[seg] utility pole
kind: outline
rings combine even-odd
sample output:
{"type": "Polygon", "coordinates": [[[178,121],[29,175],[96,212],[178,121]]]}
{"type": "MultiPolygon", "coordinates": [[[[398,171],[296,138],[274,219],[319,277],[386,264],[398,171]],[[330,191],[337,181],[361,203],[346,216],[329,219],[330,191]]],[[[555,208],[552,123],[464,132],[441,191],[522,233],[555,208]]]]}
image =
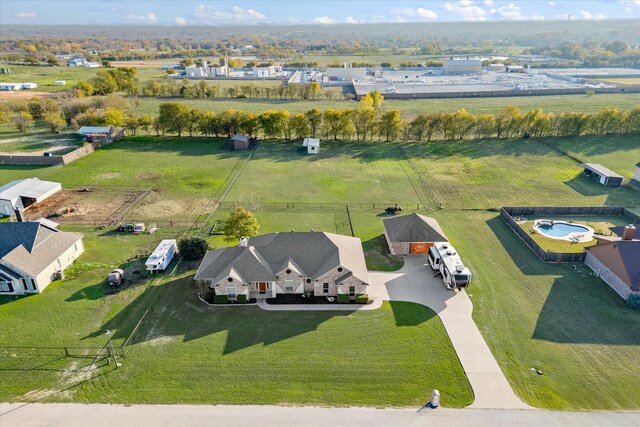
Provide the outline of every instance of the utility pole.
{"type": "Polygon", "coordinates": [[[108,338],[109,352],[112,356],[115,363],[115,369],[118,369],[121,365],[122,364],[117,361],[117,357],[114,350],[110,335],[110,330],[106,330],[105,333],[106,334],[108,338]]]}

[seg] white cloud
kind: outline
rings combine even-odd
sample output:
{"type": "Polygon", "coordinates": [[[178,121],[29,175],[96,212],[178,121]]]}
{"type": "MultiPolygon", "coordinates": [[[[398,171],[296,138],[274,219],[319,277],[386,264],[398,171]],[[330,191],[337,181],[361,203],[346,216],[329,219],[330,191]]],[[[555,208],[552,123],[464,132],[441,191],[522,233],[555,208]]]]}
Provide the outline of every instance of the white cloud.
{"type": "Polygon", "coordinates": [[[484,0],[483,3],[486,6],[493,6],[493,0],[484,0]]]}
{"type": "Polygon", "coordinates": [[[132,14],[125,16],[125,20],[130,22],[147,23],[155,23],[157,22],[157,18],[155,14],[153,13],[149,13],[145,15],[136,15],[132,14]]]}
{"type": "Polygon", "coordinates": [[[604,19],[607,17],[605,15],[601,14],[595,14],[595,15],[588,11],[584,10],[580,11],[580,18],[586,20],[599,20],[604,19]]]}
{"type": "Polygon", "coordinates": [[[457,14],[461,16],[466,20],[486,20],[486,11],[482,8],[474,4],[474,2],[469,0],[461,0],[456,2],[448,2],[444,4],[444,9],[450,12],[457,14]]]}
{"type": "Polygon", "coordinates": [[[420,7],[415,9],[409,8],[397,8],[391,9],[390,14],[398,20],[405,20],[405,18],[413,19],[428,20],[434,20],[438,18],[438,15],[432,10],[420,7]]]}
{"type": "Polygon", "coordinates": [[[353,17],[349,16],[345,19],[345,23],[350,24],[358,24],[362,22],[353,17]]]}
{"type": "Polygon", "coordinates": [[[554,1],[548,1],[548,5],[551,7],[555,7],[556,6],[556,2],[554,1]]]}
{"type": "Polygon", "coordinates": [[[299,19],[298,19],[294,17],[288,17],[287,20],[288,23],[291,24],[298,24],[300,23],[299,19]]]}
{"type": "Polygon", "coordinates": [[[511,3],[506,6],[503,6],[498,9],[498,14],[501,16],[509,19],[518,20],[524,19],[519,7],[511,3]]]}
{"type": "Polygon", "coordinates": [[[35,12],[19,12],[14,15],[14,16],[18,18],[27,19],[31,19],[36,17],[37,16],[35,12]]]}
{"type": "Polygon", "coordinates": [[[246,9],[236,6],[233,7],[229,10],[223,10],[217,9],[213,6],[200,5],[193,11],[193,16],[206,23],[212,24],[227,23],[231,22],[254,23],[265,20],[267,16],[253,9],[246,9]]]}
{"type": "Polygon", "coordinates": [[[178,16],[176,16],[175,19],[175,23],[178,25],[186,25],[186,19],[182,17],[178,16]]]}
{"type": "Polygon", "coordinates": [[[321,16],[313,18],[313,23],[318,24],[327,25],[331,24],[335,24],[335,20],[334,19],[327,16],[321,16]]]}

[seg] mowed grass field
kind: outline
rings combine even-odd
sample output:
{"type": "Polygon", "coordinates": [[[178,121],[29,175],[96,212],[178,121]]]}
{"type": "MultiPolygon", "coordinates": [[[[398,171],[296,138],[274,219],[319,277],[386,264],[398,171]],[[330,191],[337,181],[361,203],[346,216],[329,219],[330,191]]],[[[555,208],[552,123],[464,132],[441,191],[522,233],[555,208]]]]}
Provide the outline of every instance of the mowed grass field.
{"type": "Polygon", "coordinates": [[[70,89],[78,83],[94,77],[101,68],[91,68],[79,67],[57,66],[53,67],[43,66],[9,65],[4,65],[0,64],[0,67],[5,67],[10,69],[12,73],[2,75],[0,78],[3,82],[30,82],[38,84],[37,91],[52,92],[56,92],[70,89]],[[52,85],[55,80],[65,80],[67,85],[63,86],[52,85]]]}
{"type": "MultiPolygon", "coordinates": [[[[410,117],[423,113],[436,112],[453,112],[463,108],[473,114],[497,113],[508,105],[516,105],[523,111],[540,108],[548,112],[562,112],[567,110],[590,113],[598,111],[606,107],[616,107],[626,110],[630,110],[640,105],[640,94],[599,94],[594,96],[578,95],[548,96],[533,96],[494,98],[470,98],[463,101],[456,99],[384,100],[380,110],[385,111],[396,109],[400,111],[403,116],[410,117]]],[[[219,111],[230,108],[257,113],[272,109],[282,109],[294,114],[307,111],[313,108],[323,110],[337,108],[356,109],[357,102],[339,99],[326,100],[322,99],[313,101],[217,98],[210,99],[148,98],[139,98],[140,112],[157,115],[160,103],[172,101],[184,103],[192,108],[204,110],[219,111]]],[[[243,82],[236,82],[234,86],[238,86],[243,82]]],[[[328,90],[338,90],[333,88],[328,90]]]]}
{"type": "MultiPolygon", "coordinates": [[[[582,176],[582,168],[578,162],[540,141],[530,140],[482,140],[451,142],[416,143],[407,145],[406,149],[412,161],[422,173],[437,202],[444,208],[496,208],[504,206],[596,206],[603,205],[636,207],[640,199],[638,193],[628,188],[605,188],[582,176]]],[[[629,148],[636,144],[633,136],[623,137],[600,137],[598,143],[605,147],[610,142],[623,145],[629,148]]],[[[615,157],[621,165],[636,161],[627,157],[626,150],[611,151],[611,157],[615,157]]],[[[569,141],[567,147],[575,146],[569,141]]]]}
{"type": "Polygon", "coordinates": [[[473,316],[490,348],[515,391],[525,402],[538,407],[557,409],[638,409],[637,391],[640,378],[636,363],[640,349],[640,313],[626,306],[623,300],[599,278],[590,275],[588,267],[580,265],[574,270],[571,265],[544,263],[530,250],[496,213],[477,211],[443,211],[434,214],[469,268],[474,272],[474,279],[468,291],[474,304],[473,316]],[[541,369],[544,375],[538,376],[531,368],[541,369]]]}

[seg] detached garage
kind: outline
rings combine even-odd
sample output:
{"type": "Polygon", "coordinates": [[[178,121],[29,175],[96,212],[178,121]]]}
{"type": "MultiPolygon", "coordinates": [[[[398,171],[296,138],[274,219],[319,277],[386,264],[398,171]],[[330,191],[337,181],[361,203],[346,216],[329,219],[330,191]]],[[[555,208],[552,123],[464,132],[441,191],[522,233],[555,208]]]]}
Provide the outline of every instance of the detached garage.
{"type": "Polygon", "coordinates": [[[0,216],[11,216],[14,212],[16,208],[23,209],[27,208],[35,203],[41,202],[59,191],[63,188],[60,183],[47,181],[42,181],[36,178],[27,178],[29,179],[16,180],[0,187],[0,216]]]}
{"type": "Polygon", "coordinates": [[[390,218],[384,220],[385,237],[391,254],[397,255],[414,254],[427,254],[430,247],[436,242],[440,242],[447,241],[446,236],[435,219],[415,213],[409,215],[390,218]]]}
{"type": "Polygon", "coordinates": [[[602,185],[606,187],[617,187],[621,186],[623,180],[622,176],[603,166],[599,164],[589,163],[585,163],[582,165],[584,168],[584,175],[598,182],[602,185]]]}

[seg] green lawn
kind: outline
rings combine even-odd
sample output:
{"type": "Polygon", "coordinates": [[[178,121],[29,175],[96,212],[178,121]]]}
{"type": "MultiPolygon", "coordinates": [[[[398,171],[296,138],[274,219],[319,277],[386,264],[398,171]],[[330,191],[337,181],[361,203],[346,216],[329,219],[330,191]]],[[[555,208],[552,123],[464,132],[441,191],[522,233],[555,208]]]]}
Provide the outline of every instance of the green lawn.
{"type": "Polygon", "coordinates": [[[606,137],[586,136],[578,137],[550,140],[558,145],[561,149],[565,150],[573,156],[585,162],[599,163],[607,167],[624,176],[627,181],[635,174],[636,165],[640,159],[640,143],[637,136],[610,136],[606,137]]]}
{"type": "MultiPolygon", "coordinates": [[[[411,159],[424,176],[431,193],[444,208],[496,208],[504,206],[596,206],[600,205],[619,206],[637,206],[640,199],[637,192],[627,188],[612,189],[603,187],[584,177],[579,163],[558,151],[539,141],[530,140],[485,140],[407,144],[406,149],[411,159]]],[[[625,151],[611,152],[611,157],[622,159],[628,155],[625,151]]],[[[606,145],[609,140],[618,141],[622,137],[602,137],[600,143],[606,145]]],[[[631,145],[636,137],[625,137],[625,143],[631,145]]]]}
{"type": "Polygon", "coordinates": [[[43,66],[9,65],[9,66],[0,64],[0,67],[7,67],[12,70],[10,74],[6,74],[1,77],[3,82],[32,82],[38,84],[37,91],[54,92],[70,89],[78,83],[94,77],[101,68],[69,67],[65,66],[47,67],[43,66]],[[57,80],[66,80],[66,86],[56,86],[52,84],[57,80]]]}
{"type": "Polygon", "coordinates": [[[17,152],[37,152],[52,149],[57,153],[61,151],[76,148],[82,145],[82,139],[76,134],[69,133],[53,134],[46,129],[39,128],[36,132],[32,132],[26,135],[18,132],[13,132],[5,127],[0,134],[0,152],[10,153],[17,152]]]}
{"type": "Polygon", "coordinates": [[[640,344],[640,312],[627,307],[622,299],[600,279],[589,275],[589,268],[581,265],[576,270],[569,265],[544,263],[526,246],[496,213],[476,211],[439,211],[435,216],[475,276],[468,291],[474,304],[473,316],[498,362],[518,395],[530,405],[552,409],[638,409],[637,393],[640,376],[636,363],[640,344]],[[545,375],[538,376],[531,368],[541,369],[545,375]]]}

